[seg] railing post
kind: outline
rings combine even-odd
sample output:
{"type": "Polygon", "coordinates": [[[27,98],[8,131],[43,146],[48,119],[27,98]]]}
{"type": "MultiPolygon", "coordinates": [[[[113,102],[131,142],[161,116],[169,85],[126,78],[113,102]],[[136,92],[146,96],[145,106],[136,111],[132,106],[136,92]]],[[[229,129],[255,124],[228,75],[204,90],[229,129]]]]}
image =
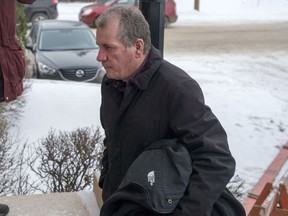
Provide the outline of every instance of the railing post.
{"type": "Polygon", "coordinates": [[[139,7],[143,14],[149,24],[151,33],[151,39],[153,46],[160,50],[163,56],[164,48],[164,36],[165,16],[165,0],[140,0],[139,5],[139,7]]]}
{"type": "Polygon", "coordinates": [[[199,11],[200,7],[200,0],[195,0],[194,9],[198,11],[199,11]]]}

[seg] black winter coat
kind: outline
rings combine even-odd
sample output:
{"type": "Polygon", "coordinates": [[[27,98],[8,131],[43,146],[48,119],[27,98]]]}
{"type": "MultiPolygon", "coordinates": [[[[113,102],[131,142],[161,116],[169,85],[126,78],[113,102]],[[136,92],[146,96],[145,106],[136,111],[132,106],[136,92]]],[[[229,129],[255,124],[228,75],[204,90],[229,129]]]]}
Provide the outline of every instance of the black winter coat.
{"type": "Polygon", "coordinates": [[[177,139],[164,139],[150,144],[147,149],[139,155],[129,168],[124,178],[118,188],[105,202],[101,209],[100,216],[112,216],[143,215],[148,216],[161,214],[166,215],[172,213],[176,207],[179,201],[183,196],[188,185],[192,169],[190,156],[187,150],[182,144],[177,142],[177,139]]]}
{"type": "Polygon", "coordinates": [[[235,167],[235,162],[229,150],[226,133],[216,117],[205,103],[202,91],[197,82],[182,70],[174,65],[164,60],[158,50],[152,47],[147,60],[140,73],[128,82],[125,94],[115,88],[114,82],[105,76],[102,85],[102,102],[100,110],[101,122],[105,132],[104,144],[106,148],[102,162],[103,167],[99,184],[102,189],[102,195],[104,201],[115,192],[130,166],[137,157],[150,143],[164,139],[170,139],[177,138],[188,150],[191,156],[193,170],[188,187],[184,196],[180,201],[173,215],[186,216],[235,215],[240,216],[245,215],[243,208],[233,196],[226,195],[224,204],[216,204],[234,173],[235,167]],[[226,200],[234,205],[235,211],[225,207],[226,200]]]}

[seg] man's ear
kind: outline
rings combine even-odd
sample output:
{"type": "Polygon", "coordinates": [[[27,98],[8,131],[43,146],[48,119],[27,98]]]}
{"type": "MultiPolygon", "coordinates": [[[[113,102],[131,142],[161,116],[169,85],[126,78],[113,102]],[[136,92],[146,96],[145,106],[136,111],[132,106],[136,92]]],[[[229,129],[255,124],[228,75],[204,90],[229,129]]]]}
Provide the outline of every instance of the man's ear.
{"type": "Polygon", "coordinates": [[[144,53],[144,41],[142,39],[138,38],[135,43],[136,53],[136,57],[139,57],[143,55],[144,53]]]}

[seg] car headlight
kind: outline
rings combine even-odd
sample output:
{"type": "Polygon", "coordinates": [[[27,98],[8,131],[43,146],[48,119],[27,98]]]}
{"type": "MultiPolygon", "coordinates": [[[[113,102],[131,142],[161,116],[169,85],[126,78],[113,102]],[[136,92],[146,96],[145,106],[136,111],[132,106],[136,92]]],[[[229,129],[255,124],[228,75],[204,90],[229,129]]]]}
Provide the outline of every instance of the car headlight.
{"type": "Polygon", "coordinates": [[[90,14],[91,12],[92,14],[92,9],[88,9],[86,10],[81,14],[84,16],[86,16],[90,14]]]}
{"type": "Polygon", "coordinates": [[[55,73],[56,70],[40,62],[38,64],[38,68],[41,73],[50,74],[55,73]]]}

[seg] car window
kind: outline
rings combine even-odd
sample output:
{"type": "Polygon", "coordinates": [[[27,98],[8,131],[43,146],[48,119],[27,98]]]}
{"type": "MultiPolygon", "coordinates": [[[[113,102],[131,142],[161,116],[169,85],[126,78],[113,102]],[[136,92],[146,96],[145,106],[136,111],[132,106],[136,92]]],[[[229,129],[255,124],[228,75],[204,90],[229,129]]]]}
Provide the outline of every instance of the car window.
{"type": "Polygon", "coordinates": [[[65,29],[61,30],[46,30],[41,32],[39,42],[38,48],[41,50],[68,50],[89,49],[93,49],[97,48],[97,47],[94,36],[90,30],[86,29],[65,29]]]}

